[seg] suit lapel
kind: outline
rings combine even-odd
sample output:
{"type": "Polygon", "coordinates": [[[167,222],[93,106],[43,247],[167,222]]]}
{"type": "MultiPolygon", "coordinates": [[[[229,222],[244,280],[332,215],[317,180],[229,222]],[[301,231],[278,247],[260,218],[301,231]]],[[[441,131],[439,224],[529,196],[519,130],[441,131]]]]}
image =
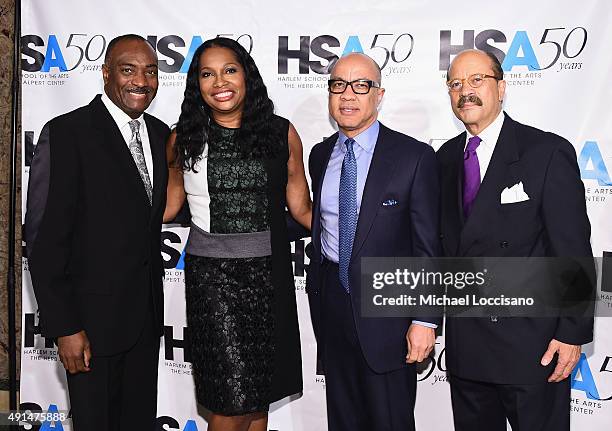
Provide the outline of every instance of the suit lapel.
{"type": "Polygon", "coordinates": [[[508,185],[507,181],[512,164],[516,163],[519,159],[516,143],[514,124],[513,120],[506,115],[490,162],[474,203],[470,216],[465,223],[461,236],[460,247],[460,255],[465,255],[482,230],[482,224],[495,218],[498,208],[501,204],[500,199],[501,191],[508,185]]]}
{"type": "Polygon", "coordinates": [[[125,176],[126,185],[136,190],[142,201],[150,208],[148,197],[141,178],[131,153],[120,131],[111,115],[106,108],[101,100],[101,96],[99,94],[90,104],[93,113],[92,120],[93,126],[102,137],[102,146],[111,153],[111,158],[119,165],[121,173],[125,176]]]}
{"type": "Polygon", "coordinates": [[[156,210],[162,201],[163,196],[166,191],[162,186],[165,183],[163,182],[164,174],[167,168],[165,154],[165,143],[160,135],[156,132],[149,115],[145,113],[144,118],[147,127],[147,131],[152,154],[153,176],[152,207],[151,215],[156,214],[156,210]]]}
{"type": "Polygon", "coordinates": [[[361,202],[360,210],[352,252],[352,260],[357,256],[366,239],[376,214],[382,202],[382,196],[393,173],[394,160],[393,143],[388,136],[388,130],[381,122],[378,138],[375,147],[368,173],[361,202]]]}

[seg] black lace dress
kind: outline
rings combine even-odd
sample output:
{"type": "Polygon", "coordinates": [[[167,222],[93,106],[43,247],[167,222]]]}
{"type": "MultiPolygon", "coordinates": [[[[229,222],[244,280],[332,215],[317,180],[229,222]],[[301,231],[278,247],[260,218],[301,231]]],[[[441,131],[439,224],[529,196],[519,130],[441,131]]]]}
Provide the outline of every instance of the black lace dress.
{"type": "MultiPolygon", "coordinates": [[[[270,223],[278,217],[271,217],[270,197],[279,197],[272,191],[284,189],[283,184],[270,186],[270,176],[277,178],[274,161],[258,159],[242,153],[235,139],[237,130],[214,125],[211,129],[206,160],[206,177],[208,185],[210,226],[206,231],[193,227],[206,236],[204,256],[187,253],[185,260],[186,306],[194,380],[198,402],[213,412],[226,415],[236,415],[268,410],[270,403],[301,390],[301,365],[299,361],[299,334],[297,330],[297,314],[278,310],[285,307],[295,308],[293,279],[287,278],[287,256],[278,259],[270,239],[276,230],[270,223]],[[250,247],[259,250],[268,248],[271,252],[249,257],[240,254],[250,247]],[[227,250],[233,248],[240,257],[227,257],[227,250]],[[288,332],[278,325],[295,328],[288,332]],[[268,243],[252,245],[254,241],[268,243]],[[280,267],[283,275],[278,277],[280,267]]],[[[281,247],[283,254],[288,254],[288,247],[281,247]]],[[[191,234],[188,241],[196,241],[191,234]]],[[[276,201],[272,208],[280,207],[276,201]]]]}

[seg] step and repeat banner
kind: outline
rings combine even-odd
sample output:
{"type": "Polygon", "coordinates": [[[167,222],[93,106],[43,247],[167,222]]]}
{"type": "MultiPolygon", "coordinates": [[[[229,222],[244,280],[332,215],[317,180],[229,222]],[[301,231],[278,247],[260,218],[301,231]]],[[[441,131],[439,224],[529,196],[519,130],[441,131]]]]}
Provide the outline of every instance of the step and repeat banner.
{"type": "MultiPolygon", "coordinates": [[[[312,146],[335,131],[327,111],[327,66],[343,54],[356,51],[371,55],[381,66],[385,97],[379,112],[382,123],[436,147],[463,131],[460,123],[453,117],[445,84],[446,69],[454,55],[462,49],[477,47],[501,55],[508,85],[505,109],[515,120],[565,136],[575,146],[586,191],[594,254],[601,257],[612,251],[612,109],[612,57],[609,52],[612,39],[612,3],[605,1],[518,1],[502,3],[476,0],[464,5],[450,0],[405,2],[400,0],[362,1],[311,0],[307,2],[268,2],[240,0],[225,3],[191,0],[176,2],[105,2],[66,0],[46,1],[22,0],[23,170],[23,209],[25,204],[30,159],[43,124],[51,118],[86,104],[103,89],[101,68],[107,43],[115,36],[126,33],[142,34],[155,48],[159,57],[159,91],[149,111],[170,125],[177,121],[188,67],[195,49],[205,40],[220,35],[236,39],[250,51],[258,64],[278,114],[291,120],[303,139],[306,160],[312,146]]],[[[183,259],[187,228],[165,225],[162,236],[165,265],[165,328],[159,360],[158,430],[204,431],[207,426],[195,401],[190,358],[184,344],[190,333],[185,321],[183,259]]],[[[304,392],[271,406],[270,430],[303,431],[325,430],[325,378],[315,374],[315,342],[309,318],[304,275],[309,262],[308,240],[292,243],[296,294],[299,312],[303,360],[304,392]]],[[[60,411],[69,409],[63,369],[53,344],[40,335],[36,303],[31,286],[26,256],[23,261],[23,321],[21,392],[22,409],[60,411]]],[[[575,430],[605,430],[612,422],[612,318],[597,318],[594,342],[587,346],[572,376],[572,423],[575,430]]],[[[418,430],[452,430],[449,389],[445,374],[444,336],[438,337],[435,357],[423,365],[419,378],[416,412],[418,430]]],[[[598,308],[612,308],[612,271],[599,270],[598,308]]],[[[71,425],[45,422],[40,430],[69,430],[71,425]]],[[[122,266],[122,255],[113,256],[115,265],[122,266]]]]}

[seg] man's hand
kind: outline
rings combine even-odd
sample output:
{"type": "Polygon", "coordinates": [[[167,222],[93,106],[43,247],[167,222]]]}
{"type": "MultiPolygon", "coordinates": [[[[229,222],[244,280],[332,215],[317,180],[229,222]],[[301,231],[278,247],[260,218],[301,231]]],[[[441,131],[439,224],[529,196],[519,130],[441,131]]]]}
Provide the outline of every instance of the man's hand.
{"type": "Polygon", "coordinates": [[[429,356],[435,345],[435,329],[412,323],[410,326],[406,334],[406,338],[408,350],[408,354],[405,359],[407,363],[421,362],[429,356]]]}
{"type": "Polygon", "coordinates": [[[67,336],[58,337],[57,341],[58,347],[58,352],[60,359],[66,370],[72,374],[90,371],[89,364],[90,364],[91,354],[90,343],[84,330],[83,330],[75,334],[67,336]]]}
{"type": "Polygon", "coordinates": [[[548,347],[541,360],[541,365],[546,366],[552,361],[555,353],[558,353],[558,359],[557,364],[553,372],[548,378],[548,382],[560,382],[568,377],[579,360],[581,352],[581,346],[568,344],[552,339],[548,347]]]}

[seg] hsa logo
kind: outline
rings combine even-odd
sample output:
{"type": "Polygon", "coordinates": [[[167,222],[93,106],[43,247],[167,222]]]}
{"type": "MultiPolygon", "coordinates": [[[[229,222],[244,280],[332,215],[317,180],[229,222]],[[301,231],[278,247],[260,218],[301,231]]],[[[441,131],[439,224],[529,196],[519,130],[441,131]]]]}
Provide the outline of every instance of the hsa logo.
{"type": "MultiPolygon", "coordinates": [[[[318,35],[311,40],[311,36],[300,36],[298,49],[289,49],[289,36],[278,36],[278,74],[287,74],[289,60],[298,60],[300,74],[307,74],[311,71],[318,74],[327,74],[331,68],[340,57],[355,52],[362,53],[366,52],[359,35],[349,35],[344,45],[337,37],[330,35],[318,35]],[[311,54],[319,60],[310,60],[311,54]]],[[[368,55],[375,56],[381,69],[384,69],[388,62],[400,63],[406,61],[410,56],[414,47],[414,38],[409,32],[397,35],[390,33],[378,33],[373,36],[370,46],[366,45],[368,55]]]]}
{"type": "Polygon", "coordinates": [[[175,419],[171,417],[167,416],[161,416],[156,419],[155,428],[156,431],[167,431],[171,430],[192,431],[199,431],[196,423],[193,419],[189,419],[185,424],[185,426],[181,429],[179,422],[175,419]]]}
{"type": "MultiPolygon", "coordinates": [[[[181,429],[179,422],[175,419],[169,416],[161,416],[156,419],[155,427],[155,431],[171,431],[175,430],[188,431],[197,431],[199,430],[195,421],[196,420],[191,419],[187,420],[184,427],[181,429]]],[[[280,431],[278,430],[270,429],[270,431],[280,431]]]]}
{"type": "MultiPolygon", "coordinates": [[[[72,69],[68,68],[61,48],[55,34],[49,34],[47,41],[45,54],[34,49],[31,46],[41,47],[45,46],[44,40],[39,36],[35,35],[25,35],[21,37],[21,54],[32,59],[32,62],[23,57],[21,61],[22,71],[35,72],[39,71],[49,73],[51,68],[56,68],[61,72],[72,70],[78,66],[78,64],[72,69]]],[[[71,44],[74,35],[71,35],[66,48],[77,46],[71,44]]],[[[96,59],[101,57],[103,52],[100,52],[96,59]]],[[[91,42],[87,45],[88,51],[91,42]]],[[[84,54],[82,50],[81,61],[84,54]]],[[[104,46],[107,44],[104,39],[104,46]]],[[[78,49],[83,50],[80,46],[78,49]]]]}
{"type": "MultiPolygon", "coordinates": [[[[600,397],[598,389],[585,353],[582,353],[579,361],[572,372],[571,377],[571,388],[574,390],[581,391],[585,393],[588,399],[599,401],[608,401],[612,400],[612,395],[609,397],[604,399],[600,397]]],[[[602,372],[608,372],[612,373],[612,369],[608,369],[612,358],[607,355],[599,371],[602,372]]]]}
{"type": "Polygon", "coordinates": [[[24,316],[23,343],[23,348],[31,348],[35,347],[37,337],[44,338],[44,344],[44,348],[49,349],[54,348],[54,342],[52,338],[46,338],[42,337],[41,332],[41,328],[36,322],[36,315],[33,313],[26,313],[24,316]]]}
{"type": "Polygon", "coordinates": [[[161,231],[161,252],[169,257],[167,260],[163,258],[163,263],[164,269],[171,269],[184,270],[184,262],[185,252],[184,247],[181,243],[181,239],[179,235],[171,231],[161,231]],[[178,249],[167,243],[178,244],[181,249],[178,249]]]}
{"type": "Polygon", "coordinates": [[[586,141],[578,157],[578,164],[582,179],[587,180],[596,180],[599,186],[612,186],[612,182],[607,168],[598,145],[596,141],[586,141]]]}
{"type": "Polygon", "coordinates": [[[189,337],[189,331],[188,327],[182,327],[182,338],[174,338],[174,330],[173,326],[164,326],[164,338],[165,360],[171,361],[175,361],[175,349],[182,350],[183,354],[183,362],[191,362],[191,353],[189,337]]]}
{"type": "Polygon", "coordinates": [[[312,252],[312,243],[308,242],[305,246],[305,241],[300,239],[293,242],[294,246],[294,252],[291,253],[291,259],[293,263],[293,273],[294,277],[304,277],[306,272],[308,271],[309,264],[305,262],[310,259],[312,252]]]}
{"type": "MultiPolygon", "coordinates": [[[[567,32],[564,39],[557,39],[555,33],[566,29],[562,27],[544,29],[539,45],[547,45],[542,51],[547,53],[551,52],[554,56],[547,65],[542,67],[527,31],[522,30],[516,31],[506,52],[488,42],[492,41],[496,44],[502,44],[507,42],[508,38],[503,32],[493,29],[489,29],[476,34],[474,30],[463,30],[463,41],[459,44],[451,44],[451,30],[440,30],[439,70],[446,71],[450,64],[450,57],[466,49],[477,49],[492,53],[501,61],[503,70],[507,72],[512,70],[516,67],[523,66],[530,71],[538,71],[548,69],[557,63],[561,56],[567,59],[573,59],[579,56],[585,48],[587,40],[587,30],[583,27],[576,27],[567,32]]],[[[560,69],[581,69],[582,63],[560,63],[560,69]]]]}
{"type": "MultiPolygon", "coordinates": [[[[64,431],[62,422],[66,423],[66,416],[65,412],[60,412],[56,404],[50,404],[48,408],[43,415],[51,420],[46,420],[41,423],[37,421],[29,422],[31,421],[23,421],[18,424],[22,429],[32,431],[64,431]],[[53,420],[54,418],[58,418],[58,420],[53,420]]],[[[19,409],[22,412],[43,413],[43,410],[41,406],[35,403],[26,402],[20,404],[19,409]]]]}
{"type": "MultiPolygon", "coordinates": [[[[26,72],[42,72],[49,73],[53,67],[60,72],[67,72],[77,69],[83,61],[92,62],[99,61],[106,51],[107,43],[106,37],[100,34],[89,36],[85,34],[73,34],[69,35],[65,46],[62,46],[56,34],[49,34],[46,41],[39,35],[25,35],[21,37],[22,70],[26,72]],[[44,53],[35,48],[44,47],[44,53]]],[[[160,38],[156,35],[149,35],[145,38],[160,55],[172,61],[161,58],[157,62],[160,71],[168,73],[186,73],[192,60],[194,52],[203,42],[202,36],[196,35],[192,36],[185,55],[182,54],[183,48],[187,47],[186,41],[178,35],[167,35],[160,38]]],[[[243,39],[249,43],[245,48],[250,53],[253,46],[253,37],[248,34],[241,34],[236,39],[239,43],[243,39]]],[[[233,34],[220,34],[216,36],[233,37],[233,34]]]]}

